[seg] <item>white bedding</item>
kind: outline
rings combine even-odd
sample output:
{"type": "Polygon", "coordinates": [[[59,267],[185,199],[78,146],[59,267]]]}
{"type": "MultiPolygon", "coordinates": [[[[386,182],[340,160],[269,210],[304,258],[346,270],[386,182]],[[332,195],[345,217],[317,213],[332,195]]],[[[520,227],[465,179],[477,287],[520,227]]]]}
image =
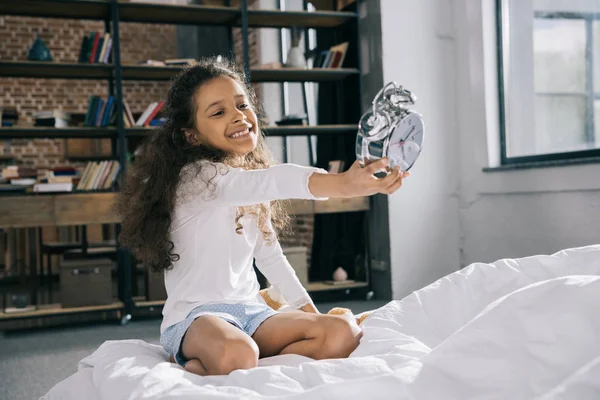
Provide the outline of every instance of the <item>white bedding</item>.
{"type": "Polygon", "coordinates": [[[474,264],[447,276],[399,301],[394,301],[379,309],[363,323],[364,336],[357,350],[346,360],[315,361],[299,356],[279,356],[261,361],[258,368],[247,371],[236,371],[228,376],[202,377],[187,373],[180,367],[167,362],[167,355],[160,347],[137,340],[109,341],[79,363],[78,372],[55,386],[42,399],[140,400],[153,399],[262,399],[269,398],[300,399],[408,399],[415,400],[448,399],[600,399],[600,245],[564,250],[554,255],[501,260],[491,264],[474,264]]]}

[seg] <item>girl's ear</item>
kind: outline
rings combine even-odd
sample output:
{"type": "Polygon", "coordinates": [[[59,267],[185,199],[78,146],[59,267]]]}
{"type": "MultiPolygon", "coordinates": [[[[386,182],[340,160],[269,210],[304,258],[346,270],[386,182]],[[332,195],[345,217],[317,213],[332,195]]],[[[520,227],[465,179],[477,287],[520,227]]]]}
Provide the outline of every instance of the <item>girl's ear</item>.
{"type": "Polygon", "coordinates": [[[199,143],[198,132],[194,129],[186,128],[182,129],[182,130],[186,139],[189,144],[194,145],[198,144],[199,143]]]}

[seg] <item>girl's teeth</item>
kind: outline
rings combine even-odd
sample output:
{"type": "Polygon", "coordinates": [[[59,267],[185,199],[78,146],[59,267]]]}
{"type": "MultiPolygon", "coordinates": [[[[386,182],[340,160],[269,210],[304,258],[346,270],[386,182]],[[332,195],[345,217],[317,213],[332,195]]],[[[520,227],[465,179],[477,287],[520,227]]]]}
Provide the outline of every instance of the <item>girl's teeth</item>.
{"type": "Polygon", "coordinates": [[[249,132],[244,131],[243,132],[239,132],[234,134],[234,135],[231,136],[234,138],[236,138],[247,134],[249,132]]]}

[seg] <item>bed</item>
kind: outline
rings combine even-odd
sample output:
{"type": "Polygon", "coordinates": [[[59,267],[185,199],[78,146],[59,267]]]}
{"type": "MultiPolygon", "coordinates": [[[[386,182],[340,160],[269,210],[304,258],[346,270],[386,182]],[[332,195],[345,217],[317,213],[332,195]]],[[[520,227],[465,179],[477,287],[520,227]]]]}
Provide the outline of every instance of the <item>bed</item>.
{"type": "Polygon", "coordinates": [[[518,259],[504,259],[491,264],[476,263],[443,278],[401,300],[391,302],[377,310],[363,324],[364,335],[358,348],[348,359],[319,361],[293,355],[279,356],[261,360],[258,368],[246,371],[235,371],[227,376],[200,377],[186,372],[178,366],[168,362],[167,354],[158,346],[138,340],[108,341],[79,363],[78,372],[53,387],[42,399],[136,400],[147,399],[266,399],[271,398],[300,400],[327,399],[512,399],[600,399],[600,244],[565,250],[552,255],[541,255],[518,259]]]}

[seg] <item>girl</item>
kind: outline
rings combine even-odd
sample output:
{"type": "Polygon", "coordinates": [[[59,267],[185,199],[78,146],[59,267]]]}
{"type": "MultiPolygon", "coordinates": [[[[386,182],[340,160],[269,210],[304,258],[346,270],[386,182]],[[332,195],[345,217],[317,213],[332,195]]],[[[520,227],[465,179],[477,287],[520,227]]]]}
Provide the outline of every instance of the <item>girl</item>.
{"type": "Polygon", "coordinates": [[[323,170],[290,164],[273,166],[257,117],[254,93],[241,73],[223,62],[207,59],[185,70],[174,80],[166,101],[167,121],[142,147],[127,176],[118,204],[122,219],[121,244],[132,251],[136,258],[156,271],[163,271],[168,297],[164,306],[160,341],[165,350],[188,371],[202,375],[219,375],[256,366],[259,358],[283,354],[298,354],[317,359],[346,357],[357,347],[361,333],[358,326],[341,317],[320,314],[283,254],[276,233],[286,226],[286,215],[278,200],[363,196],[379,193],[391,194],[401,186],[404,175],[396,170],[381,180],[372,176],[376,171],[386,168],[387,160],[382,160],[362,169],[355,163],[348,171],[340,174],[328,174],[323,170]],[[269,282],[279,288],[290,305],[304,312],[278,313],[257,301],[259,286],[253,268],[253,260],[269,282]]]}

